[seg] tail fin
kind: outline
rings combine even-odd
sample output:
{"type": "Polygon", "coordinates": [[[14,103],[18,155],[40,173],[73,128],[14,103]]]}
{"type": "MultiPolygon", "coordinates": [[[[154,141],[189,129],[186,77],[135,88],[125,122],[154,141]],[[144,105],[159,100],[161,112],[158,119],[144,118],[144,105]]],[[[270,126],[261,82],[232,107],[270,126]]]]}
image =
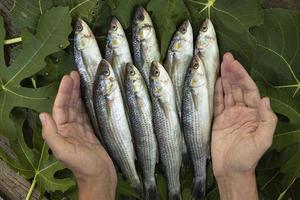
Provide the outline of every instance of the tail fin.
{"type": "Polygon", "coordinates": [[[157,185],[153,184],[151,185],[145,185],[145,200],[158,200],[159,198],[156,186],[157,185]]]}
{"type": "Polygon", "coordinates": [[[133,186],[134,191],[141,197],[145,196],[144,195],[143,188],[141,184],[140,184],[133,186]]]}
{"type": "Polygon", "coordinates": [[[181,200],[181,196],[180,192],[174,192],[176,193],[172,192],[169,192],[169,200],[181,200]]]}
{"type": "Polygon", "coordinates": [[[205,198],[206,184],[205,178],[201,177],[196,177],[194,184],[193,190],[192,193],[192,200],[201,200],[205,198]]]}

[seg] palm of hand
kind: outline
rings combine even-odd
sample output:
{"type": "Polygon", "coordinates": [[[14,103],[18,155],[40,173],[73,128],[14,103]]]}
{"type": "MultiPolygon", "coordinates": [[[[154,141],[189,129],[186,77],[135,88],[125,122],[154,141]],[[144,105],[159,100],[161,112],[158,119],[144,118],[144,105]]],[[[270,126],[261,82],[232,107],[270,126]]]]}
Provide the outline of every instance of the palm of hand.
{"type": "Polygon", "coordinates": [[[240,64],[234,60],[232,56],[225,56],[221,68],[221,76],[216,83],[215,98],[215,116],[212,133],[212,149],[211,149],[213,164],[213,170],[216,177],[231,175],[235,173],[241,173],[254,171],[258,161],[265,151],[271,145],[272,139],[276,124],[276,116],[270,109],[268,103],[268,99],[261,99],[257,88],[254,82],[240,64]]]}

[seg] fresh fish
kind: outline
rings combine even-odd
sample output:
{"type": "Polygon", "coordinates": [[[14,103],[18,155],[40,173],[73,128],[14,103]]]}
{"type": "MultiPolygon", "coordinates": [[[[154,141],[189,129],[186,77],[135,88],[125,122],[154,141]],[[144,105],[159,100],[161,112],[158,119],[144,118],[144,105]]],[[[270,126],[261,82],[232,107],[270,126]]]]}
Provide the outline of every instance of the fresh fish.
{"type": "Polygon", "coordinates": [[[125,88],[129,110],[129,114],[131,121],[134,138],[136,149],[138,161],[141,167],[143,175],[144,180],[145,192],[145,200],[151,200],[158,199],[155,178],[155,167],[158,155],[158,151],[157,147],[156,138],[154,132],[152,118],[152,110],[151,101],[148,92],[147,87],[142,76],[136,67],[132,64],[128,63],[126,69],[125,84],[125,88]]]}
{"type": "Polygon", "coordinates": [[[188,150],[190,156],[193,164],[195,178],[194,181],[194,186],[192,195],[194,199],[202,199],[205,197],[206,175],[206,162],[209,156],[209,146],[211,123],[211,115],[209,106],[210,102],[209,96],[208,85],[205,69],[203,63],[197,54],[193,59],[192,63],[187,73],[185,80],[183,92],[182,107],[182,126],[184,134],[185,140],[188,150]]]}
{"type": "Polygon", "coordinates": [[[155,30],[153,26],[151,18],[147,12],[142,6],[137,8],[134,18],[133,25],[133,48],[135,65],[139,70],[143,76],[149,88],[149,84],[150,70],[152,61],[160,61],[160,52],[155,30]]]}
{"type": "Polygon", "coordinates": [[[180,118],[181,116],[181,106],[182,90],[187,69],[189,66],[193,57],[193,53],[194,49],[193,44],[193,32],[192,27],[189,20],[185,20],[179,28],[173,37],[169,48],[164,66],[169,74],[174,86],[175,92],[177,110],[180,118]]]}
{"type": "Polygon", "coordinates": [[[200,57],[204,64],[207,76],[209,95],[210,101],[210,108],[211,116],[212,118],[213,109],[213,105],[214,89],[216,80],[219,74],[220,68],[219,48],[218,45],[215,30],[213,25],[210,19],[206,19],[202,25],[197,38],[195,50],[195,55],[199,53],[200,53],[200,57]]]}
{"type": "Polygon", "coordinates": [[[178,115],[176,110],[175,95],[174,89],[170,78],[167,72],[162,65],[158,61],[153,61],[151,68],[150,82],[150,87],[152,98],[153,116],[153,120],[154,126],[159,148],[161,162],[166,176],[168,185],[169,199],[181,199],[180,188],[180,170],[182,159],[182,139],[179,120],[178,115]]]}
{"type": "Polygon", "coordinates": [[[109,28],[106,46],[106,50],[105,59],[109,62],[110,62],[113,69],[122,93],[123,99],[126,99],[125,95],[124,86],[125,71],[126,65],[127,63],[131,63],[133,62],[130,51],[129,45],[124,31],[122,26],[118,20],[116,19],[118,18],[113,18],[110,25],[110,30],[109,28]]]}
{"type": "Polygon", "coordinates": [[[89,116],[95,132],[97,136],[100,140],[103,145],[102,137],[99,130],[95,112],[94,110],[93,97],[93,86],[97,69],[100,62],[102,58],[97,42],[90,28],[82,19],[78,19],[75,26],[74,51],[75,63],[80,75],[81,81],[81,87],[83,100],[87,109],[89,116]]]}
{"type": "Polygon", "coordinates": [[[101,126],[102,135],[108,151],[110,155],[113,159],[118,165],[125,176],[129,181],[134,189],[142,195],[142,186],[135,168],[135,155],[134,148],[131,135],[129,128],[128,122],[126,117],[125,110],[121,93],[120,89],[112,68],[110,64],[104,59],[100,63],[99,68],[97,72],[94,87],[94,103],[96,111],[98,122],[101,126]]]}

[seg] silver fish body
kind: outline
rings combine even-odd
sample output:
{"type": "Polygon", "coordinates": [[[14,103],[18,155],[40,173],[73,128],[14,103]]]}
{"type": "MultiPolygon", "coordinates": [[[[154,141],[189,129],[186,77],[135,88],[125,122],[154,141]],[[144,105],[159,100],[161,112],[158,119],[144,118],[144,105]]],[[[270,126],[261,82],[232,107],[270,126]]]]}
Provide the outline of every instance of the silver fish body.
{"type": "Polygon", "coordinates": [[[213,25],[210,19],[206,19],[202,25],[200,29],[199,34],[196,41],[195,54],[196,56],[199,52],[200,57],[204,64],[207,76],[208,85],[210,102],[210,109],[211,115],[212,117],[213,109],[214,89],[216,81],[219,75],[220,67],[219,49],[217,41],[216,33],[213,25]]]}
{"type": "Polygon", "coordinates": [[[193,43],[193,31],[190,22],[186,19],[174,35],[168,50],[167,57],[164,65],[171,79],[174,86],[175,92],[177,110],[180,118],[181,116],[181,106],[182,92],[186,71],[190,64],[193,57],[194,46],[193,43]]]}
{"type": "Polygon", "coordinates": [[[205,196],[206,174],[206,162],[209,157],[209,145],[211,126],[211,120],[209,104],[210,102],[209,96],[208,85],[205,69],[203,64],[201,60],[198,55],[195,55],[186,77],[183,91],[182,112],[182,126],[184,134],[185,140],[188,150],[190,156],[193,164],[195,178],[194,181],[193,198],[198,199],[203,199],[205,196]]]}
{"type": "Polygon", "coordinates": [[[102,135],[108,151],[110,155],[113,159],[118,165],[125,176],[129,181],[134,189],[138,192],[142,193],[142,186],[137,173],[135,166],[135,155],[134,148],[131,135],[129,128],[128,122],[126,117],[125,110],[120,89],[112,68],[110,64],[104,59],[100,63],[99,68],[97,72],[96,77],[94,88],[94,101],[98,122],[101,126],[102,135]]]}
{"type": "Polygon", "coordinates": [[[152,61],[160,61],[160,52],[158,43],[154,27],[151,19],[147,11],[141,6],[137,8],[134,18],[133,25],[133,36],[132,40],[133,44],[133,49],[135,65],[139,70],[143,76],[146,83],[149,88],[149,84],[150,70],[152,61]]]}
{"type": "Polygon", "coordinates": [[[153,124],[152,119],[152,107],[151,102],[146,84],[142,76],[138,70],[135,66],[131,64],[127,64],[126,70],[125,83],[127,102],[129,110],[129,114],[131,122],[135,144],[138,162],[140,164],[144,180],[145,192],[145,200],[153,200],[158,198],[155,179],[155,168],[157,160],[158,152],[156,138],[154,132],[153,124]]]}
{"type": "Polygon", "coordinates": [[[74,49],[75,64],[79,72],[81,80],[81,87],[83,100],[87,109],[89,116],[95,132],[98,137],[101,141],[103,143],[102,137],[99,130],[94,107],[93,100],[93,86],[98,66],[102,58],[101,53],[96,40],[90,28],[82,19],[78,19],[75,26],[74,49]]]}
{"type": "Polygon", "coordinates": [[[161,163],[162,165],[167,179],[169,195],[169,199],[181,199],[180,188],[180,171],[182,159],[182,141],[181,130],[178,115],[176,110],[175,95],[173,86],[170,78],[168,74],[165,70],[163,66],[157,62],[153,62],[151,68],[150,88],[152,97],[153,117],[153,121],[156,135],[158,143],[161,163]]]}
{"type": "Polygon", "coordinates": [[[108,62],[110,62],[115,74],[122,93],[123,99],[126,99],[125,94],[124,87],[125,71],[126,65],[127,63],[131,63],[133,62],[128,42],[124,31],[122,26],[118,20],[116,19],[118,18],[113,18],[111,22],[109,31],[108,32],[106,47],[105,58],[108,62]]]}

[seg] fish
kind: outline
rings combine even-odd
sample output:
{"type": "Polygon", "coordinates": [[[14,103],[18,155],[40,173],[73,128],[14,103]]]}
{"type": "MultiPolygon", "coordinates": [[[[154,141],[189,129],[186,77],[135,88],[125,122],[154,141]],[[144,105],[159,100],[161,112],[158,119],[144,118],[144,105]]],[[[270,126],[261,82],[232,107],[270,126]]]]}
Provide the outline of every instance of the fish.
{"type": "Polygon", "coordinates": [[[102,56],[96,40],[91,30],[87,24],[82,19],[78,18],[76,22],[74,30],[75,34],[74,39],[74,52],[75,64],[80,75],[82,96],[86,109],[92,124],[94,130],[96,135],[103,145],[103,140],[98,125],[94,107],[93,100],[93,86],[95,79],[96,72],[99,64],[102,59],[102,56]]]}
{"type": "Polygon", "coordinates": [[[155,179],[155,169],[156,163],[158,159],[158,153],[156,137],[154,133],[153,123],[152,118],[152,107],[150,98],[146,84],[142,76],[136,67],[132,64],[128,63],[126,67],[125,84],[125,88],[129,113],[135,144],[138,162],[141,167],[142,174],[144,179],[145,197],[146,200],[151,200],[158,199],[158,196],[155,179]]]}
{"type": "Polygon", "coordinates": [[[182,110],[182,127],[189,154],[191,158],[195,175],[194,184],[192,195],[193,199],[204,199],[205,195],[206,177],[206,163],[209,156],[209,149],[211,126],[211,116],[209,104],[210,104],[208,85],[208,82],[204,65],[202,61],[198,55],[195,55],[190,66],[188,71],[186,75],[183,89],[182,110]]]}
{"type": "Polygon", "coordinates": [[[168,189],[168,193],[169,199],[181,199],[180,186],[180,170],[182,162],[182,140],[181,129],[178,115],[176,110],[175,93],[173,85],[171,80],[167,72],[162,65],[158,61],[153,61],[151,66],[150,81],[150,88],[152,100],[153,118],[154,128],[157,139],[158,144],[161,163],[164,170],[165,175],[167,179],[168,189]]]}
{"type": "Polygon", "coordinates": [[[132,57],[130,51],[129,45],[124,31],[122,26],[116,17],[115,17],[111,20],[110,27],[108,33],[106,45],[105,55],[105,59],[109,62],[110,62],[115,74],[122,93],[123,99],[125,100],[126,98],[124,88],[125,70],[127,62],[128,63],[133,63],[132,57]]]}
{"type": "Polygon", "coordinates": [[[135,167],[135,154],[133,142],[126,115],[123,100],[118,82],[113,70],[109,62],[104,59],[100,63],[96,75],[95,83],[93,88],[94,94],[94,102],[98,124],[101,124],[101,130],[104,142],[105,142],[108,153],[119,167],[124,175],[136,192],[138,192],[141,196],[143,193],[143,188],[135,167]]]}
{"type": "Polygon", "coordinates": [[[182,91],[186,72],[190,64],[193,57],[194,48],[193,33],[192,27],[189,20],[185,20],[175,33],[172,39],[168,50],[166,59],[164,63],[164,67],[165,67],[173,83],[175,91],[176,102],[177,110],[180,118],[181,116],[181,107],[182,91]]]}
{"type": "Polygon", "coordinates": [[[201,27],[198,35],[196,40],[195,55],[199,54],[202,61],[203,61],[205,68],[207,76],[209,93],[210,103],[210,108],[211,116],[212,118],[213,108],[214,90],[216,81],[219,75],[220,71],[220,59],[218,43],[215,30],[213,24],[209,18],[207,18],[203,23],[201,27]]]}
{"type": "Polygon", "coordinates": [[[148,87],[149,87],[150,79],[149,80],[150,74],[150,70],[152,61],[160,61],[160,51],[157,39],[155,30],[151,19],[147,11],[141,6],[139,6],[136,11],[134,16],[132,32],[133,54],[135,66],[139,69],[148,87]]]}

